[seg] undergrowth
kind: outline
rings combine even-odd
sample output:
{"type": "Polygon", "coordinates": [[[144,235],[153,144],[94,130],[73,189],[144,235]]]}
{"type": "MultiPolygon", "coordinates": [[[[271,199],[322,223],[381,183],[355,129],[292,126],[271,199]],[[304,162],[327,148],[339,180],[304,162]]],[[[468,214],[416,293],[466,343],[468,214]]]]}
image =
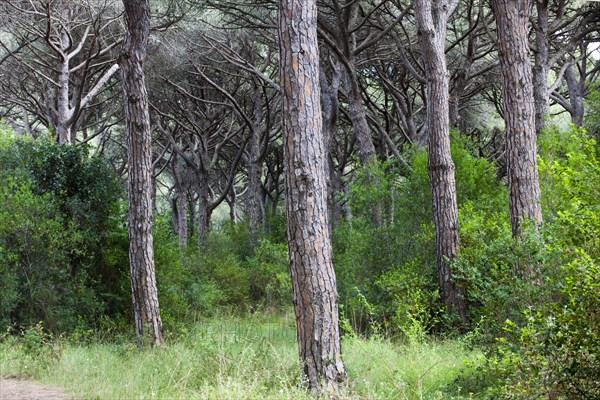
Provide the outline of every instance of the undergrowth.
{"type": "MultiPolygon", "coordinates": [[[[251,317],[222,317],[198,322],[186,332],[171,337],[165,346],[154,349],[138,346],[133,339],[82,341],[64,337],[51,340],[36,327],[20,336],[6,336],[0,345],[0,375],[27,378],[65,387],[71,395],[84,399],[310,399],[310,395],[302,386],[298,359],[293,315],[255,314],[251,317]]],[[[468,398],[455,383],[455,379],[466,366],[466,359],[477,354],[457,341],[414,340],[398,343],[376,336],[367,339],[354,336],[346,336],[342,344],[349,378],[340,391],[339,399],[457,399],[468,398]]]]}

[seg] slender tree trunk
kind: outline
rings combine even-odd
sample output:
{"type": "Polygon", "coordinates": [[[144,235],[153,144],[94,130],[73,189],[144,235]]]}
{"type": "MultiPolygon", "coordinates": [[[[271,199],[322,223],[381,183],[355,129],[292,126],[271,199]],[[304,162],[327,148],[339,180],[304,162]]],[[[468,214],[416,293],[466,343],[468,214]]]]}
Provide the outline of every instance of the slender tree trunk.
{"type": "Polygon", "coordinates": [[[231,194],[227,196],[225,200],[228,204],[230,210],[229,213],[231,222],[236,223],[240,220],[238,215],[237,208],[237,196],[235,192],[235,188],[231,188],[231,194]]]}
{"type": "Polygon", "coordinates": [[[423,58],[427,79],[427,115],[429,167],[429,174],[432,193],[433,211],[435,226],[437,261],[440,288],[442,299],[448,308],[459,315],[463,322],[467,322],[467,309],[464,289],[460,282],[454,281],[450,263],[459,252],[459,232],[455,177],[455,167],[451,157],[450,146],[449,113],[449,76],[446,65],[445,53],[446,23],[453,8],[447,0],[414,0],[415,18],[423,54],[423,58]]]}
{"type": "MultiPolygon", "coordinates": [[[[375,160],[376,152],[375,148],[367,120],[366,113],[362,99],[360,85],[356,71],[353,70],[347,73],[347,96],[349,117],[356,135],[357,140],[359,147],[359,158],[362,164],[366,165],[375,160]]],[[[353,61],[351,65],[354,66],[353,61]]]]}
{"type": "Polygon", "coordinates": [[[298,346],[304,374],[313,393],[335,392],[339,383],[347,377],[341,355],[337,295],[335,273],[333,267],[328,222],[326,176],[326,157],[322,126],[319,83],[319,54],[317,40],[317,9],[315,0],[280,0],[279,24],[281,64],[280,71],[283,97],[284,151],[286,186],[286,210],[289,253],[294,305],[297,323],[298,346]]]}
{"type": "Polygon", "coordinates": [[[148,101],[143,64],[146,53],[150,22],[150,8],[147,0],[123,0],[127,29],[126,38],[119,59],[122,74],[127,132],[129,183],[129,231],[130,247],[129,251],[134,314],[137,337],[147,336],[151,344],[157,345],[163,342],[162,322],[160,316],[155,274],[152,228],[152,158],[151,137],[148,107],[148,101]]]}
{"type": "Polygon", "coordinates": [[[191,238],[195,233],[195,226],[197,219],[196,206],[196,202],[194,198],[193,197],[193,192],[192,194],[190,190],[190,196],[193,198],[189,199],[188,206],[189,211],[190,215],[190,219],[189,230],[188,234],[191,238]]]}
{"type": "Polygon", "coordinates": [[[179,230],[179,218],[178,213],[179,215],[178,209],[178,205],[177,207],[178,201],[176,195],[171,199],[172,214],[172,218],[173,230],[176,232],[180,231],[179,230]]]}
{"type": "Polygon", "coordinates": [[[188,239],[187,208],[187,201],[185,191],[181,191],[177,193],[177,201],[178,205],[177,209],[178,227],[178,234],[179,246],[184,249],[187,245],[188,239]]]}
{"type": "Polygon", "coordinates": [[[564,75],[567,85],[570,106],[569,111],[572,123],[578,126],[582,126],[584,114],[583,91],[576,76],[573,65],[571,65],[566,68],[564,75]]]}
{"type": "Polygon", "coordinates": [[[530,0],[493,0],[494,9],[498,33],[500,64],[503,78],[503,90],[507,145],[507,166],[512,236],[520,236],[522,221],[529,218],[536,226],[542,222],[539,179],[537,163],[537,155],[535,121],[533,98],[532,70],[529,57],[528,24],[532,4],[530,0]]]}
{"type": "Polygon", "coordinates": [[[340,189],[340,184],[332,154],[334,152],[333,143],[338,116],[339,102],[339,90],[341,79],[341,72],[339,66],[331,65],[333,70],[331,84],[327,80],[325,71],[321,68],[319,79],[322,103],[322,113],[323,125],[322,130],[325,143],[325,152],[327,155],[328,174],[327,193],[327,201],[329,213],[329,217],[330,233],[340,220],[341,215],[339,201],[335,198],[340,189]]]}
{"type": "Polygon", "coordinates": [[[186,192],[180,168],[179,158],[178,154],[174,152],[172,161],[173,169],[173,176],[175,183],[175,194],[177,205],[176,209],[177,213],[176,217],[177,219],[177,229],[179,244],[180,248],[185,248],[187,246],[188,238],[187,209],[187,199],[186,192]]]}
{"type": "Polygon", "coordinates": [[[261,138],[260,122],[262,119],[262,103],[260,89],[257,84],[254,87],[254,116],[253,125],[250,142],[250,150],[248,170],[248,228],[250,231],[253,243],[258,239],[258,235],[260,230],[261,214],[260,200],[262,184],[261,180],[262,170],[261,150],[260,146],[261,138]]]}
{"type": "Polygon", "coordinates": [[[535,38],[536,46],[535,61],[533,71],[533,75],[535,110],[535,128],[538,136],[543,129],[549,112],[549,97],[550,95],[548,85],[549,66],[548,64],[549,60],[548,19],[548,0],[536,0],[537,16],[537,20],[535,38]]]}
{"type": "Polygon", "coordinates": [[[204,246],[208,229],[210,217],[209,206],[209,196],[208,177],[206,172],[202,171],[198,176],[197,188],[198,198],[198,212],[197,216],[198,220],[198,245],[201,249],[204,246]]]}

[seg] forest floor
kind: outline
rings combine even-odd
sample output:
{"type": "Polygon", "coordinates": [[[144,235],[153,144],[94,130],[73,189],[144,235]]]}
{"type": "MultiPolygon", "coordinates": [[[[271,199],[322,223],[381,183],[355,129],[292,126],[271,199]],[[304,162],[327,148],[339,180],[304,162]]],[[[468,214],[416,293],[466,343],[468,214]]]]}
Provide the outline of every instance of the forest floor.
{"type": "MultiPolygon", "coordinates": [[[[125,336],[106,337],[92,332],[89,337],[58,338],[50,339],[29,333],[0,340],[0,382],[0,400],[48,399],[63,400],[76,398],[107,399],[182,399],[315,400],[302,386],[294,323],[285,316],[260,314],[250,316],[220,316],[198,321],[169,336],[164,346],[153,348],[141,346],[132,338],[125,336]],[[30,377],[33,381],[19,381],[8,377],[30,377]]],[[[375,335],[371,337],[345,336],[342,343],[349,380],[340,387],[339,400],[420,400],[425,399],[462,400],[478,398],[474,390],[465,387],[469,377],[476,372],[476,363],[483,355],[465,339],[437,339],[420,334],[400,339],[389,339],[375,335]]]]}
{"type": "Polygon", "coordinates": [[[64,390],[58,387],[40,384],[29,381],[10,378],[0,378],[0,400],[69,400],[73,398],[68,396],[67,395],[64,390]]]}

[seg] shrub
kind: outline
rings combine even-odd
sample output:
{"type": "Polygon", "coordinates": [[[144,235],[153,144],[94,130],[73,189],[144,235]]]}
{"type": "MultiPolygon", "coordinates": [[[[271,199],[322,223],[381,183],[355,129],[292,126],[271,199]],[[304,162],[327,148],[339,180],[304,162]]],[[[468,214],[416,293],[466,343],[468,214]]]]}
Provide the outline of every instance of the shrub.
{"type": "MultiPolygon", "coordinates": [[[[598,262],[600,229],[597,213],[600,202],[597,185],[600,169],[597,156],[597,144],[581,130],[575,128],[567,132],[548,130],[540,139],[540,175],[542,183],[542,196],[545,225],[534,240],[523,240],[505,247],[514,253],[513,257],[503,256],[506,272],[489,280],[490,287],[480,291],[491,299],[502,282],[501,275],[512,277],[514,281],[508,284],[504,297],[512,300],[495,310],[512,310],[499,337],[499,346],[491,354],[483,368],[483,375],[495,377],[487,393],[492,398],[537,399],[581,399],[600,398],[600,386],[597,379],[600,374],[600,327],[598,315],[600,304],[600,286],[597,279],[600,269],[598,262]],[[516,262],[526,262],[536,267],[542,277],[538,285],[518,279],[507,268],[516,262]]],[[[506,311],[499,314],[506,316],[506,311]]]]}
{"type": "Polygon", "coordinates": [[[545,306],[532,308],[525,311],[527,322],[520,326],[511,321],[507,322],[505,329],[511,334],[501,340],[497,356],[491,358],[487,368],[492,373],[502,378],[503,383],[492,388],[489,392],[506,398],[523,399],[585,399],[600,398],[600,383],[597,378],[600,374],[600,319],[598,313],[600,306],[600,284],[597,279],[600,268],[584,251],[577,251],[575,259],[564,267],[565,278],[561,281],[563,300],[545,306]]]}
{"type": "MultiPolygon", "coordinates": [[[[391,333],[414,329],[416,321],[427,331],[449,327],[450,322],[442,314],[438,286],[434,231],[426,150],[419,149],[411,152],[410,160],[411,168],[408,172],[391,164],[372,164],[363,169],[358,169],[349,185],[348,201],[352,209],[352,220],[341,224],[334,232],[334,256],[341,301],[346,315],[360,331],[375,320],[391,333]],[[382,211],[376,223],[372,217],[372,210],[377,207],[382,211]],[[359,294],[364,301],[357,301],[359,294]]],[[[452,154],[456,167],[456,181],[461,229],[461,271],[467,280],[483,275],[489,266],[484,258],[488,251],[485,247],[493,237],[510,238],[510,230],[504,221],[508,221],[507,193],[502,183],[496,179],[496,167],[486,160],[472,155],[469,151],[470,144],[466,139],[456,136],[452,146],[452,154]]]]}
{"type": "Polygon", "coordinates": [[[263,238],[254,250],[254,255],[247,260],[247,266],[249,274],[250,295],[253,302],[262,303],[269,308],[279,308],[291,304],[291,281],[288,268],[288,262],[287,245],[283,243],[274,243],[267,238],[263,238]]]}
{"type": "Polygon", "coordinates": [[[91,324],[106,310],[110,297],[119,293],[120,279],[113,279],[124,265],[110,262],[104,250],[111,241],[115,230],[121,229],[118,221],[120,217],[120,183],[103,160],[89,156],[87,147],[60,146],[46,141],[15,137],[4,127],[0,135],[0,267],[3,293],[0,308],[0,320],[5,324],[34,325],[41,320],[47,329],[57,332],[72,329],[83,321],[91,324]]]}

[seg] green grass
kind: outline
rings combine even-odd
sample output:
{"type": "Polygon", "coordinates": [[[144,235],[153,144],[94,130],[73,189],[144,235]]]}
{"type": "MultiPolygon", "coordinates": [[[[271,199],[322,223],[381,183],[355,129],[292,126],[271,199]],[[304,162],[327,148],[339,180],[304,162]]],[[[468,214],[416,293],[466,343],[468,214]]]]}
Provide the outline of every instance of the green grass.
{"type": "MultiPolygon", "coordinates": [[[[311,399],[301,385],[293,318],[260,316],[252,319],[227,317],[198,323],[189,332],[169,340],[166,346],[154,349],[141,347],[126,341],[118,344],[93,342],[79,344],[64,339],[43,344],[44,338],[40,335],[18,340],[7,338],[0,346],[0,375],[26,376],[45,383],[63,386],[70,394],[82,399],[311,399]]],[[[465,359],[476,355],[455,341],[399,344],[380,338],[345,338],[343,342],[344,357],[350,378],[341,391],[339,399],[462,399],[459,389],[454,383],[456,377],[466,368],[465,359]]]]}

